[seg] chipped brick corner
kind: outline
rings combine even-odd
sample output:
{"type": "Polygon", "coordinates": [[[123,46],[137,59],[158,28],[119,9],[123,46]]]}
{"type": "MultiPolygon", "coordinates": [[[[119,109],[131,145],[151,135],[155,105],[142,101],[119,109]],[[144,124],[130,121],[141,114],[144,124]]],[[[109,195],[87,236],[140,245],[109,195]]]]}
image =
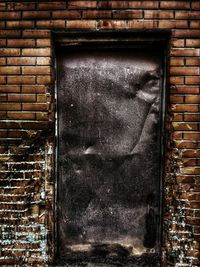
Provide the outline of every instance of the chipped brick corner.
{"type": "Polygon", "coordinates": [[[54,108],[54,53],[52,32],[58,30],[66,31],[73,30],[113,30],[151,30],[170,31],[171,35],[169,47],[168,64],[168,80],[167,90],[168,106],[166,124],[166,144],[164,180],[163,248],[163,266],[187,267],[191,266],[196,267],[200,265],[199,255],[200,231],[200,129],[199,121],[200,117],[199,105],[200,101],[199,90],[200,78],[199,73],[200,67],[200,1],[111,1],[69,1],[0,1],[0,122],[1,126],[0,135],[1,140],[0,147],[0,213],[1,224],[0,228],[1,238],[0,265],[45,265],[53,260],[55,247],[54,238],[54,223],[55,219],[54,208],[55,181],[54,158],[54,108]]]}

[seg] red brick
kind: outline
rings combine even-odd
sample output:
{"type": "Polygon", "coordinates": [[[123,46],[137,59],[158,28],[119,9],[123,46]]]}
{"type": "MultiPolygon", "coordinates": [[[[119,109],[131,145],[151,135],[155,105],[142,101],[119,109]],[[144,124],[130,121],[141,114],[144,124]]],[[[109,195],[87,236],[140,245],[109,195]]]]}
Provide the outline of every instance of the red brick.
{"type": "Polygon", "coordinates": [[[189,9],[190,7],[190,3],[185,1],[161,1],[160,3],[160,7],[166,9],[189,9]]]}
{"type": "Polygon", "coordinates": [[[127,19],[138,18],[142,18],[143,16],[142,11],[140,10],[131,10],[123,11],[125,10],[121,10],[119,11],[113,11],[113,18],[116,19],[127,19]]]}
{"type": "Polygon", "coordinates": [[[175,18],[178,19],[196,19],[200,18],[200,12],[186,11],[176,11],[175,14],[175,18]]]}
{"type": "Polygon", "coordinates": [[[36,66],[37,67],[31,66],[33,67],[26,66],[28,67],[22,67],[22,74],[33,74],[31,75],[36,74],[50,74],[51,70],[50,67],[46,67],[40,66],[42,67],[36,66]]]}
{"type": "Polygon", "coordinates": [[[6,3],[0,3],[0,10],[6,10],[6,3]]]}
{"type": "MultiPolygon", "coordinates": [[[[81,13],[78,11],[72,11],[66,10],[68,11],[53,11],[52,14],[52,18],[61,19],[76,19],[81,18],[81,13]]],[[[84,19],[84,14],[83,17],[84,19]]]]}
{"type": "Polygon", "coordinates": [[[157,21],[147,20],[131,20],[133,21],[128,21],[128,28],[144,29],[151,28],[156,28],[158,27],[158,23],[157,21]]]}
{"type": "Polygon", "coordinates": [[[9,10],[34,10],[36,6],[36,3],[34,2],[24,2],[20,1],[22,2],[14,2],[16,3],[12,2],[7,4],[8,11],[9,10]]]}
{"type": "Polygon", "coordinates": [[[31,93],[46,93],[48,89],[48,87],[44,85],[22,85],[22,92],[31,93]]]}
{"type": "Polygon", "coordinates": [[[199,68],[197,67],[171,67],[170,70],[170,74],[173,75],[198,75],[199,73],[199,68]]]}
{"type": "Polygon", "coordinates": [[[3,20],[5,19],[6,20],[20,19],[21,15],[21,13],[19,12],[15,12],[11,11],[13,12],[7,11],[9,12],[0,12],[0,19],[3,20]]]}
{"type": "Polygon", "coordinates": [[[37,65],[51,65],[52,63],[52,61],[50,57],[38,57],[37,60],[37,65]]]}
{"type": "Polygon", "coordinates": [[[112,11],[100,10],[96,11],[98,10],[86,10],[88,11],[83,11],[82,16],[84,18],[105,18],[109,19],[107,18],[112,18],[112,11]]]}
{"type": "Polygon", "coordinates": [[[8,101],[13,102],[35,102],[36,100],[36,95],[34,94],[9,94],[8,97],[8,101]]]}
{"type": "Polygon", "coordinates": [[[51,49],[49,48],[26,48],[22,49],[22,55],[25,56],[50,56],[51,54],[51,49]]]}
{"type": "Polygon", "coordinates": [[[8,76],[7,79],[8,84],[31,84],[35,83],[35,76],[8,76]]]}
{"type": "Polygon", "coordinates": [[[7,67],[0,67],[0,74],[20,74],[20,67],[15,67],[11,66],[13,67],[9,67],[5,66],[7,67]]]}
{"type": "Polygon", "coordinates": [[[200,77],[198,76],[192,76],[190,77],[191,76],[185,78],[185,84],[200,84],[200,77]]]}
{"type": "Polygon", "coordinates": [[[7,64],[10,65],[35,65],[36,61],[36,58],[32,57],[12,57],[14,58],[10,57],[12,58],[7,58],[7,64]]]}
{"type": "Polygon", "coordinates": [[[186,96],[185,98],[185,102],[188,103],[200,103],[200,96],[198,95],[194,95],[190,96],[186,96]]]}
{"type": "Polygon", "coordinates": [[[22,18],[25,19],[45,19],[50,18],[51,15],[50,12],[46,11],[24,11],[22,14],[22,18]]]}
{"type": "Polygon", "coordinates": [[[21,104],[17,103],[12,104],[14,103],[0,103],[0,110],[11,110],[9,111],[14,110],[21,110],[21,104]]]}
{"type": "Polygon", "coordinates": [[[185,83],[184,82],[184,77],[176,76],[171,76],[170,78],[170,82],[173,86],[173,84],[178,85],[185,83]]]}
{"type": "Polygon", "coordinates": [[[200,47],[200,39],[186,39],[186,47],[200,47]]]}
{"type": "Polygon", "coordinates": [[[33,28],[35,26],[34,21],[27,21],[29,20],[25,21],[26,20],[22,21],[7,21],[6,23],[6,27],[9,28],[23,28],[21,29],[28,28],[33,28]]]}
{"type": "Polygon", "coordinates": [[[182,29],[178,29],[180,30],[175,30],[172,32],[172,36],[175,37],[188,38],[186,37],[191,38],[193,38],[198,37],[199,39],[200,31],[200,30],[195,29],[197,30],[182,29]]]}
{"type": "Polygon", "coordinates": [[[97,6],[97,1],[68,1],[67,4],[67,8],[74,9],[81,9],[92,8],[96,8],[97,6]]]}
{"type": "Polygon", "coordinates": [[[172,125],[174,130],[181,131],[197,131],[198,129],[198,125],[197,123],[193,123],[177,122],[173,122],[172,125]]]}
{"type": "Polygon", "coordinates": [[[51,33],[50,30],[23,30],[22,35],[24,36],[22,37],[37,38],[45,38],[50,37],[51,33]]]}
{"type": "Polygon", "coordinates": [[[96,27],[96,21],[94,20],[85,20],[79,21],[81,20],[70,20],[72,21],[67,21],[67,28],[77,28],[81,29],[86,28],[91,28],[95,29],[96,27]]]}
{"type": "Polygon", "coordinates": [[[188,65],[195,66],[200,66],[200,58],[186,58],[186,65],[187,65],[190,66],[188,65]]]}
{"type": "Polygon", "coordinates": [[[20,92],[20,86],[18,85],[0,85],[0,92],[4,92],[8,93],[13,92],[20,92]]]}
{"type": "Polygon", "coordinates": [[[51,45],[51,39],[47,38],[49,39],[45,38],[47,39],[37,39],[36,43],[37,47],[50,47],[51,45]]]}
{"type": "Polygon", "coordinates": [[[184,139],[187,140],[191,140],[189,139],[194,140],[200,140],[200,133],[184,133],[184,139]]]}
{"type": "Polygon", "coordinates": [[[184,121],[195,121],[199,122],[200,120],[200,114],[196,113],[198,114],[184,114],[184,121]]]}
{"type": "Polygon", "coordinates": [[[174,47],[184,47],[185,43],[185,40],[183,39],[172,39],[171,41],[171,45],[174,47]]]}
{"type": "Polygon", "coordinates": [[[42,103],[26,103],[22,104],[22,110],[38,111],[47,111],[49,109],[49,105],[44,103],[40,104],[42,103]]]}
{"type": "Polygon", "coordinates": [[[180,49],[176,48],[177,49],[171,49],[170,54],[172,56],[183,56],[181,57],[186,56],[199,56],[200,52],[199,54],[199,49],[192,49],[188,48],[184,49],[180,49]]]}
{"type": "Polygon", "coordinates": [[[198,94],[199,92],[199,87],[197,86],[189,86],[191,85],[184,86],[186,85],[180,86],[181,85],[177,86],[172,86],[170,90],[171,93],[178,94],[198,94]]]}
{"type": "Polygon", "coordinates": [[[171,95],[170,98],[170,103],[183,103],[184,101],[184,97],[182,96],[177,96],[171,95]]]}
{"type": "Polygon", "coordinates": [[[65,21],[63,20],[39,20],[36,22],[36,26],[39,28],[64,28],[65,26],[65,21]]]}
{"type": "Polygon", "coordinates": [[[0,48],[0,55],[3,56],[19,56],[20,54],[20,49],[14,48],[0,48]]]}
{"type": "Polygon", "coordinates": [[[198,112],[199,110],[199,106],[194,104],[195,105],[189,104],[174,104],[171,106],[171,110],[175,112],[198,112]]]}
{"type": "Polygon", "coordinates": [[[53,78],[50,76],[46,76],[48,75],[44,76],[37,76],[37,84],[49,84],[53,82],[53,78]]]}
{"type": "Polygon", "coordinates": [[[0,47],[2,47],[6,46],[6,39],[0,39],[0,47]]]}
{"type": "Polygon", "coordinates": [[[144,10],[144,18],[153,19],[167,19],[167,18],[169,19],[174,17],[174,13],[173,11],[157,10],[144,10]]]}
{"type": "Polygon", "coordinates": [[[0,84],[5,84],[6,82],[6,77],[4,76],[0,76],[0,84]]]}
{"type": "Polygon", "coordinates": [[[173,115],[172,113],[172,120],[175,121],[183,121],[183,114],[174,113],[173,115]]]}
{"type": "Polygon", "coordinates": [[[19,37],[21,33],[20,30],[0,30],[0,37],[19,37]]]}
{"type": "Polygon", "coordinates": [[[180,20],[178,21],[174,20],[160,20],[158,23],[158,27],[161,28],[187,28],[188,26],[188,21],[186,20],[180,20]]]}
{"type": "Polygon", "coordinates": [[[35,40],[33,39],[8,39],[7,42],[7,46],[10,47],[34,47],[35,45],[35,40]]]}
{"type": "Polygon", "coordinates": [[[170,60],[170,65],[173,66],[179,66],[184,65],[184,58],[177,58],[173,57],[175,58],[171,57],[170,60]]]}
{"type": "Polygon", "coordinates": [[[192,21],[190,21],[190,28],[195,28],[199,29],[200,27],[200,21],[198,20],[194,21],[196,20],[192,21]]]}
{"type": "Polygon", "coordinates": [[[60,2],[41,2],[43,3],[39,2],[38,5],[38,9],[41,10],[54,10],[65,9],[66,7],[66,2],[62,1],[64,2],[58,1],[60,2]]]}
{"type": "Polygon", "coordinates": [[[200,5],[199,1],[195,2],[193,2],[195,1],[191,2],[192,8],[194,10],[200,10],[200,5]]]}
{"type": "Polygon", "coordinates": [[[0,66],[3,65],[7,64],[6,63],[6,58],[0,58],[0,66]]]}

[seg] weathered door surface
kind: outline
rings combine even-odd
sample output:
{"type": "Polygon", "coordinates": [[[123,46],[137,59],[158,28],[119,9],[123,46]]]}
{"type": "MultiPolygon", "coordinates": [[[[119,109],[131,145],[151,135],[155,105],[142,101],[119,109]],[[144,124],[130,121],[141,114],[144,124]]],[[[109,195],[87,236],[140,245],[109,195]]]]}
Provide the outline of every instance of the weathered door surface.
{"type": "Polygon", "coordinates": [[[162,56],[159,50],[151,48],[119,48],[90,50],[65,48],[60,51],[57,58],[58,78],[58,194],[57,202],[58,216],[57,228],[58,232],[58,251],[60,259],[98,259],[98,261],[114,261],[133,262],[133,266],[158,266],[160,219],[160,191],[161,167],[160,161],[161,153],[160,136],[161,126],[162,56]]]}

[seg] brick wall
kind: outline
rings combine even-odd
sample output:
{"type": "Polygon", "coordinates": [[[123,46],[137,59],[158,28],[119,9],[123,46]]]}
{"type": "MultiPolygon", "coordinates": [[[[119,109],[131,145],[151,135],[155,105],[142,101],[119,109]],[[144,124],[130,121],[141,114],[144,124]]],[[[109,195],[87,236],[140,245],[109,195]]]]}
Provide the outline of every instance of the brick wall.
{"type": "Polygon", "coordinates": [[[200,218],[200,123],[200,101],[199,88],[200,78],[199,73],[200,57],[200,1],[100,1],[37,1],[33,2],[25,1],[5,1],[0,1],[0,123],[1,127],[0,132],[0,219],[1,223],[0,230],[1,237],[0,264],[20,264],[36,264],[43,265],[46,261],[51,261],[53,254],[53,243],[52,238],[53,226],[52,222],[53,214],[54,176],[53,171],[54,116],[53,112],[54,86],[54,79],[52,30],[86,29],[101,30],[134,29],[171,30],[171,36],[169,50],[169,85],[166,90],[169,98],[166,127],[166,159],[164,181],[164,224],[163,261],[165,267],[174,266],[199,266],[200,218]]]}

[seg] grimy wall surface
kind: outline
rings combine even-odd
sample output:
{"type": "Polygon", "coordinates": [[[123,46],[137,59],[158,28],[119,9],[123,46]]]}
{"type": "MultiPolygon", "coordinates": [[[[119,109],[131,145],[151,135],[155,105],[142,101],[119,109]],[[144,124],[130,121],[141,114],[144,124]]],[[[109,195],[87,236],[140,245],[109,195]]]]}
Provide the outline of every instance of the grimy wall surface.
{"type": "Polygon", "coordinates": [[[166,154],[164,180],[164,195],[163,260],[165,267],[174,266],[199,266],[200,218],[200,123],[199,67],[200,61],[200,1],[73,1],[0,1],[0,8],[0,111],[0,210],[0,230],[1,236],[0,265],[43,265],[47,262],[52,260],[54,250],[53,229],[53,210],[55,177],[53,169],[54,117],[54,55],[52,31],[59,30],[118,30],[169,30],[171,34],[168,55],[168,70],[167,99],[168,97],[166,128],[166,154]]]}

